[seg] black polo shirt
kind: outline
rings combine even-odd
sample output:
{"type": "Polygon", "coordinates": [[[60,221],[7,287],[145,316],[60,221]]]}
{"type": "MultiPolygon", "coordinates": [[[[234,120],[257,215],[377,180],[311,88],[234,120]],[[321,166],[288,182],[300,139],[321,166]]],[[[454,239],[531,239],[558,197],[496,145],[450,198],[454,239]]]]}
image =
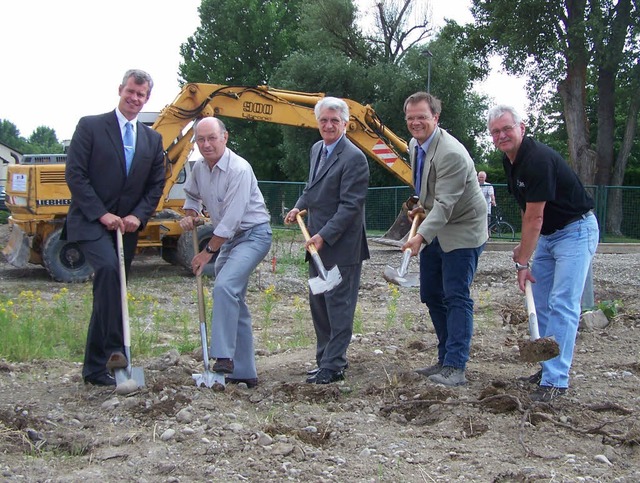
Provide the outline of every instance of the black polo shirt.
{"type": "Polygon", "coordinates": [[[526,202],[546,202],[543,215],[541,234],[547,235],[565,226],[593,208],[594,202],[585,189],[578,177],[559,153],[530,137],[524,137],[513,165],[505,154],[503,158],[503,164],[507,179],[509,192],[513,194],[520,208],[526,212],[526,202]]]}

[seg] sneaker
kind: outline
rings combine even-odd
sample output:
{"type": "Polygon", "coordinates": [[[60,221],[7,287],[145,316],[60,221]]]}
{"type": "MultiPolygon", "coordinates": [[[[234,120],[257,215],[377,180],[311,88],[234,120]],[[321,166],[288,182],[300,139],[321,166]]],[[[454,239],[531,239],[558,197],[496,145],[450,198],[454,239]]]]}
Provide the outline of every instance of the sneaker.
{"type": "Polygon", "coordinates": [[[456,368],[452,366],[443,366],[442,370],[438,374],[434,374],[428,377],[429,380],[433,382],[438,384],[442,384],[448,386],[458,386],[466,384],[465,370],[461,368],[456,368]]]}
{"type": "Polygon", "coordinates": [[[422,375],[427,376],[427,377],[433,375],[438,374],[442,371],[443,367],[441,363],[440,362],[436,363],[436,364],[419,369],[416,369],[415,372],[422,375]]]}
{"type": "Polygon", "coordinates": [[[542,378],[542,369],[541,369],[532,375],[518,378],[518,380],[526,382],[533,385],[540,385],[542,378]]]}
{"type": "Polygon", "coordinates": [[[567,392],[567,388],[562,388],[550,386],[540,386],[539,388],[532,392],[529,396],[532,402],[550,402],[555,399],[562,396],[567,392]]]}

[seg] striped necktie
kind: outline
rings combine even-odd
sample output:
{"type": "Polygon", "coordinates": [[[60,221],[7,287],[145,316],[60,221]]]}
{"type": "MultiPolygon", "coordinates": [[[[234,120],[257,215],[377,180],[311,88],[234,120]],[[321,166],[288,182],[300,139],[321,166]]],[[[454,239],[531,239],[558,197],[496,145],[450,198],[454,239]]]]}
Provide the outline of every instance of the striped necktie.
{"type": "Polygon", "coordinates": [[[423,170],[425,157],[425,153],[420,145],[416,147],[416,158],[417,162],[415,168],[415,179],[414,181],[415,191],[418,196],[420,195],[421,184],[422,180],[423,170]]]}

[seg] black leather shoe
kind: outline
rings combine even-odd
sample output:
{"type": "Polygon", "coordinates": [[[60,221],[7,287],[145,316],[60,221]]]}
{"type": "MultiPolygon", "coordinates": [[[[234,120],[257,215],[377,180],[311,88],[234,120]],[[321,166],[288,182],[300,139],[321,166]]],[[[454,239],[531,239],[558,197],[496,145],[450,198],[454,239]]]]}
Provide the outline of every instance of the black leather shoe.
{"type": "Polygon", "coordinates": [[[234,364],[232,359],[228,358],[217,358],[211,369],[214,372],[224,373],[229,374],[233,373],[234,369],[234,364]]]}
{"type": "MultiPolygon", "coordinates": [[[[314,376],[321,370],[319,369],[321,368],[317,367],[307,371],[307,375],[310,376],[314,376]]],[[[349,367],[349,362],[347,361],[343,369],[343,371],[346,371],[349,367]]]]}
{"type": "Polygon", "coordinates": [[[256,378],[241,379],[239,378],[230,378],[228,377],[224,379],[227,384],[236,384],[245,383],[249,389],[252,389],[258,386],[258,379],[256,378]]]}
{"type": "Polygon", "coordinates": [[[534,374],[530,376],[526,376],[518,378],[518,380],[526,382],[535,385],[540,385],[542,378],[542,370],[540,370],[534,374]]]}
{"type": "Polygon", "coordinates": [[[319,384],[327,384],[339,381],[344,380],[344,371],[335,371],[328,369],[322,369],[316,374],[312,383],[319,384]]]}
{"type": "Polygon", "coordinates": [[[84,384],[90,384],[96,386],[116,386],[116,379],[109,374],[105,372],[106,373],[90,376],[84,377],[84,384]]]}

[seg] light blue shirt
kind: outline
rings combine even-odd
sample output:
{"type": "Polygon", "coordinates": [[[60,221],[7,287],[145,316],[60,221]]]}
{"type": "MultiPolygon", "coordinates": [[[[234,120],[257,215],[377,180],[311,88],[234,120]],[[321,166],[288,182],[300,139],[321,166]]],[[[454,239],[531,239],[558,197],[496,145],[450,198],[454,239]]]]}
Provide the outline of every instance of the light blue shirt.
{"type": "Polygon", "coordinates": [[[184,208],[200,212],[204,206],[214,227],[213,234],[222,238],[228,239],[232,238],[237,234],[253,227],[270,221],[270,216],[265,204],[263,196],[259,189],[257,180],[250,164],[227,147],[220,160],[211,169],[205,159],[197,160],[185,185],[185,192],[186,196],[184,208]]]}

